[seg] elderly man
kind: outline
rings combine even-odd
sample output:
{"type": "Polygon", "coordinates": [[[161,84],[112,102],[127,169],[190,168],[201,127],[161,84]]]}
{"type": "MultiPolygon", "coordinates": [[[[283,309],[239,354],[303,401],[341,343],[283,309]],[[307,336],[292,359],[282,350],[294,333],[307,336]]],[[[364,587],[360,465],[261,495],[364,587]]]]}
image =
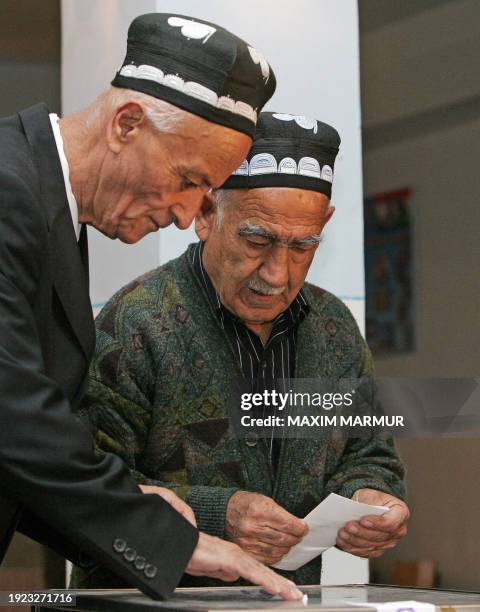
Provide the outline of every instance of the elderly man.
{"type": "MultiPolygon", "coordinates": [[[[384,517],[369,517],[347,524],[338,534],[337,545],[350,553],[374,558],[395,545],[405,533],[409,511],[403,500],[403,469],[390,436],[359,438],[328,435],[315,439],[260,438],[254,435],[243,439],[235,437],[228,416],[230,382],[240,376],[259,392],[291,378],[355,378],[372,375],[371,355],[348,309],[333,295],[304,281],[325,227],[334,212],[330,202],[334,163],[339,145],[338,132],[322,122],[281,114],[262,113],[249,157],[203,207],[195,226],[201,242],[190,246],[184,255],[132,282],[113,297],[97,318],[97,346],[87,395],[80,414],[92,425],[99,447],[118,453],[130,466],[137,482],[170,487],[191,505],[202,530],[234,542],[266,564],[275,564],[306,534],[306,524],[301,519],[330,492],[391,509],[384,517]]],[[[297,583],[319,582],[321,557],[288,574],[297,583]]],[[[100,570],[87,576],[77,574],[78,585],[106,586],[110,579],[100,570]]],[[[185,576],[182,585],[209,584],[185,576]]]]}
{"type": "Polygon", "coordinates": [[[144,496],[118,457],[97,455],[91,436],[70,410],[80,401],[95,340],[91,307],[89,302],[85,223],[92,225],[110,237],[131,243],[172,222],[185,229],[195,216],[206,191],[221,184],[246,154],[255,128],[257,112],[275,90],[275,79],[268,65],[256,50],[215,24],[168,14],[151,14],[139,17],[130,26],[126,59],[107,92],[85,110],[60,120],[41,104],[0,122],[0,386],[2,401],[1,456],[0,555],[2,559],[16,528],[84,565],[100,560],[116,574],[155,598],[169,596],[184,572],[235,579],[241,574],[288,598],[300,598],[299,590],[235,547],[200,533],[171,506],[193,521],[191,510],[170,491],[144,486],[144,496]]]}

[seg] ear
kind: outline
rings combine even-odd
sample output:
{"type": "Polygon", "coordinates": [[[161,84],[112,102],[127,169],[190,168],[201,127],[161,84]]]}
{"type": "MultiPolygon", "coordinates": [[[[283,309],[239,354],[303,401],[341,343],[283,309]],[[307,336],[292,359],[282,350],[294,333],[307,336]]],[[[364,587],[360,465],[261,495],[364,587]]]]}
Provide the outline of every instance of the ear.
{"type": "Polygon", "coordinates": [[[335,207],[329,204],[327,210],[325,214],[324,220],[324,224],[326,225],[333,215],[333,214],[335,211],[335,207]]]}
{"type": "Polygon", "coordinates": [[[133,101],[128,102],[117,108],[107,127],[107,143],[109,148],[115,153],[119,153],[123,147],[136,139],[147,124],[145,112],[141,104],[133,101]]]}
{"type": "Polygon", "coordinates": [[[205,241],[209,236],[215,224],[215,219],[216,219],[214,199],[211,190],[204,195],[204,196],[200,210],[195,219],[195,230],[198,237],[201,241],[205,241]]]}

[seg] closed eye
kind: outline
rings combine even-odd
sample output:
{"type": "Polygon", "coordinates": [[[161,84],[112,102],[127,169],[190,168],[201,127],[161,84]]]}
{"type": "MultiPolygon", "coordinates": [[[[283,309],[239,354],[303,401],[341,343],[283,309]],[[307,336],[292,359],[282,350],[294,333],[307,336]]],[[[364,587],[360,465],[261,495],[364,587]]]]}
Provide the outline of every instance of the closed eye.
{"type": "Polygon", "coordinates": [[[271,244],[269,240],[258,237],[259,238],[253,238],[251,237],[246,239],[247,243],[251,246],[255,248],[263,248],[271,244]]]}
{"type": "Polygon", "coordinates": [[[201,186],[196,184],[186,177],[182,177],[181,180],[181,189],[184,190],[188,189],[197,188],[201,186]]]}
{"type": "Polygon", "coordinates": [[[298,252],[305,252],[313,250],[317,248],[318,246],[318,242],[314,242],[316,243],[301,243],[299,244],[293,243],[289,248],[294,250],[298,252]]]}

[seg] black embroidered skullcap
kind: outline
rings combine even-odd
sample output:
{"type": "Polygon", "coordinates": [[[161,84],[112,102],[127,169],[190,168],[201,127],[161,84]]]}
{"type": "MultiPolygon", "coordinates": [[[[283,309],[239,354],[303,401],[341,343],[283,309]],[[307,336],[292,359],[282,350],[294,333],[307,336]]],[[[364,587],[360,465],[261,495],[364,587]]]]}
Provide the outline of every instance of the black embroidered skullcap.
{"type": "Polygon", "coordinates": [[[137,17],[129,26],[126,56],[122,66],[112,81],[112,85],[131,89],[149,94],[215,123],[224,125],[253,137],[258,114],[275,91],[276,83],[275,75],[262,54],[242,40],[218,25],[200,19],[165,13],[152,13],[137,17]]]}
{"type": "Polygon", "coordinates": [[[292,187],[317,191],[331,197],[331,192],[335,159],[340,145],[340,137],[337,131],[331,126],[312,118],[279,113],[263,112],[259,116],[254,141],[246,159],[221,187],[221,189],[272,187],[292,187]]]}

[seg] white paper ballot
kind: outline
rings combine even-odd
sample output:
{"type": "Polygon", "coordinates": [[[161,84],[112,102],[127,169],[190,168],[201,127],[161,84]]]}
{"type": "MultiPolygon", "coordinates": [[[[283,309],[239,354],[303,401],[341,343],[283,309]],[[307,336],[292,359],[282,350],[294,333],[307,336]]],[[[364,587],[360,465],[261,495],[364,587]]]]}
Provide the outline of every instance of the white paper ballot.
{"type": "Polygon", "coordinates": [[[348,522],[354,520],[358,520],[367,515],[383,515],[390,509],[380,506],[375,506],[355,501],[332,493],[307,515],[304,519],[309,527],[309,532],[301,542],[295,546],[285,555],[281,561],[273,566],[278,569],[293,571],[302,566],[335,544],[338,530],[348,522]]]}
{"type": "Polygon", "coordinates": [[[352,602],[348,600],[344,601],[350,605],[365,607],[371,607],[380,612],[435,612],[435,605],[429,603],[416,601],[412,600],[408,601],[402,601],[378,603],[368,602],[352,602]]]}

